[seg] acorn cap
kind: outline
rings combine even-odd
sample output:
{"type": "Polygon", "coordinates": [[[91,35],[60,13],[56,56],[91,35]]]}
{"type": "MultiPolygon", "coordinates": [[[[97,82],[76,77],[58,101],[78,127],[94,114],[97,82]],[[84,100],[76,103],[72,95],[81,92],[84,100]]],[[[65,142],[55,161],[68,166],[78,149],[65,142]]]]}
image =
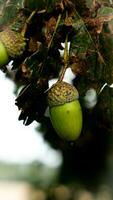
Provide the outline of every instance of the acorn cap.
{"type": "Polygon", "coordinates": [[[63,82],[58,82],[51,87],[48,92],[48,103],[50,107],[61,105],[66,103],[69,102],[73,101],[79,98],[79,95],[77,89],[72,85],[66,82],[65,82],[61,81],[63,82]]]}
{"type": "Polygon", "coordinates": [[[0,40],[4,45],[7,51],[8,55],[14,58],[18,56],[22,55],[23,51],[24,53],[26,43],[25,40],[25,39],[20,33],[10,30],[12,29],[7,28],[1,32],[0,33],[0,40]]]}

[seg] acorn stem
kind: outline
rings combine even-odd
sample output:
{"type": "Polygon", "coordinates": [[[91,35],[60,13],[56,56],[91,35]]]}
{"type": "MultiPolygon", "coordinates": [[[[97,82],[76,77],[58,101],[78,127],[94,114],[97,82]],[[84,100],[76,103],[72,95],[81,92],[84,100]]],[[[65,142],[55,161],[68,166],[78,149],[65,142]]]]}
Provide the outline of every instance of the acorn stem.
{"type": "Polygon", "coordinates": [[[66,70],[68,66],[69,55],[68,50],[68,33],[66,36],[65,43],[64,54],[63,59],[64,57],[64,64],[60,73],[58,81],[62,82],[61,81],[63,80],[66,70]]]}

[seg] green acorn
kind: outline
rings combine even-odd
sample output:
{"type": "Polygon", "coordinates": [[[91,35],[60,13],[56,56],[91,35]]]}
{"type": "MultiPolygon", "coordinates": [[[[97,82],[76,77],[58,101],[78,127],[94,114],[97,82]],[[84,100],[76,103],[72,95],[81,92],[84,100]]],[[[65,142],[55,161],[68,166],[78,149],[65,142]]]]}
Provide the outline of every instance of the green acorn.
{"type": "Polygon", "coordinates": [[[26,44],[25,39],[20,33],[13,31],[9,28],[7,28],[1,32],[0,33],[0,66],[2,66],[8,63],[9,59],[9,57],[14,58],[15,58],[22,55],[25,49],[26,44]]]}
{"type": "Polygon", "coordinates": [[[1,41],[0,42],[0,67],[3,66],[8,63],[9,59],[9,57],[6,49],[1,41]]]}
{"type": "Polygon", "coordinates": [[[68,141],[72,141],[76,140],[79,136],[81,132],[82,128],[82,112],[80,104],[78,98],[80,97],[76,88],[70,84],[65,82],[58,82],[52,86],[48,92],[48,100],[50,115],[50,117],[53,127],[59,136],[64,139],[68,141]]]}

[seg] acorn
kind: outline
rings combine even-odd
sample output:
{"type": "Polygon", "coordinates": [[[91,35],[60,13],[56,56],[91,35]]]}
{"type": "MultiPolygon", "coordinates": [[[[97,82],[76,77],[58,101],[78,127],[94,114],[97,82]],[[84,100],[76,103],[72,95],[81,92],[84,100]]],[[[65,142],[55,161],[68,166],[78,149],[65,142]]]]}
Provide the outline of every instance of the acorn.
{"type": "Polygon", "coordinates": [[[4,29],[4,30],[0,32],[0,66],[2,66],[8,63],[9,59],[9,57],[14,58],[18,57],[22,55],[25,49],[26,44],[25,39],[21,34],[21,33],[16,32],[11,30],[10,28],[8,28],[4,29]]]}
{"type": "Polygon", "coordinates": [[[3,43],[0,41],[0,67],[3,66],[8,63],[9,59],[9,57],[6,49],[3,43]]]}
{"type": "Polygon", "coordinates": [[[77,139],[80,135],[82,128],[82,111],[81,106],[78,99],[79,99],[79,95],[77,89],[72,85],[66,82],[59,82],[59,81],[51,87],[48,92],[48,100],[50,116],[51,122],[53,127],[58,135],[63,139],[69,141],[73,141],[77,139]]]}

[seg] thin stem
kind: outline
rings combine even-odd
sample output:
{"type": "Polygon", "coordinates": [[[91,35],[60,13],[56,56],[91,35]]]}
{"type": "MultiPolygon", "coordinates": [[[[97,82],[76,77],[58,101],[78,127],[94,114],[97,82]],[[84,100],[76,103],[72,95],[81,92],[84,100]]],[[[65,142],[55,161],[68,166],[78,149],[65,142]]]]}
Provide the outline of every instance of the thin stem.
{"type": "Polygon", "coordinates": [[[26,33],[28,26],[28,25],[36,13],[37,11],[36,10],[32,12],[26,21],[23,28],[21,32],[21,35],[24,37],[26,33]]]}
{"type": "Polygon", "coordinates": [[[69,55],[68,50],[68,35],[66,35],[65,43],[64,54],[64,64],[59,77],[58,81],[62,82],[61,81],[63,80],[66,70],[68,66],[69,55]]]}
{"type": "Polygon", "coordinates": [[[57,29],[62,15],[60,14],[59,14],[56,24],[54,32],[50,41],[48,45],[48,47],[49,49],[52,43],[57,29]]]}
{"type": "Polygon", "coordinates": [[[113,4],[113,1],[111,0],[108,1],[110,2],[108,3],[113,4]]]}

